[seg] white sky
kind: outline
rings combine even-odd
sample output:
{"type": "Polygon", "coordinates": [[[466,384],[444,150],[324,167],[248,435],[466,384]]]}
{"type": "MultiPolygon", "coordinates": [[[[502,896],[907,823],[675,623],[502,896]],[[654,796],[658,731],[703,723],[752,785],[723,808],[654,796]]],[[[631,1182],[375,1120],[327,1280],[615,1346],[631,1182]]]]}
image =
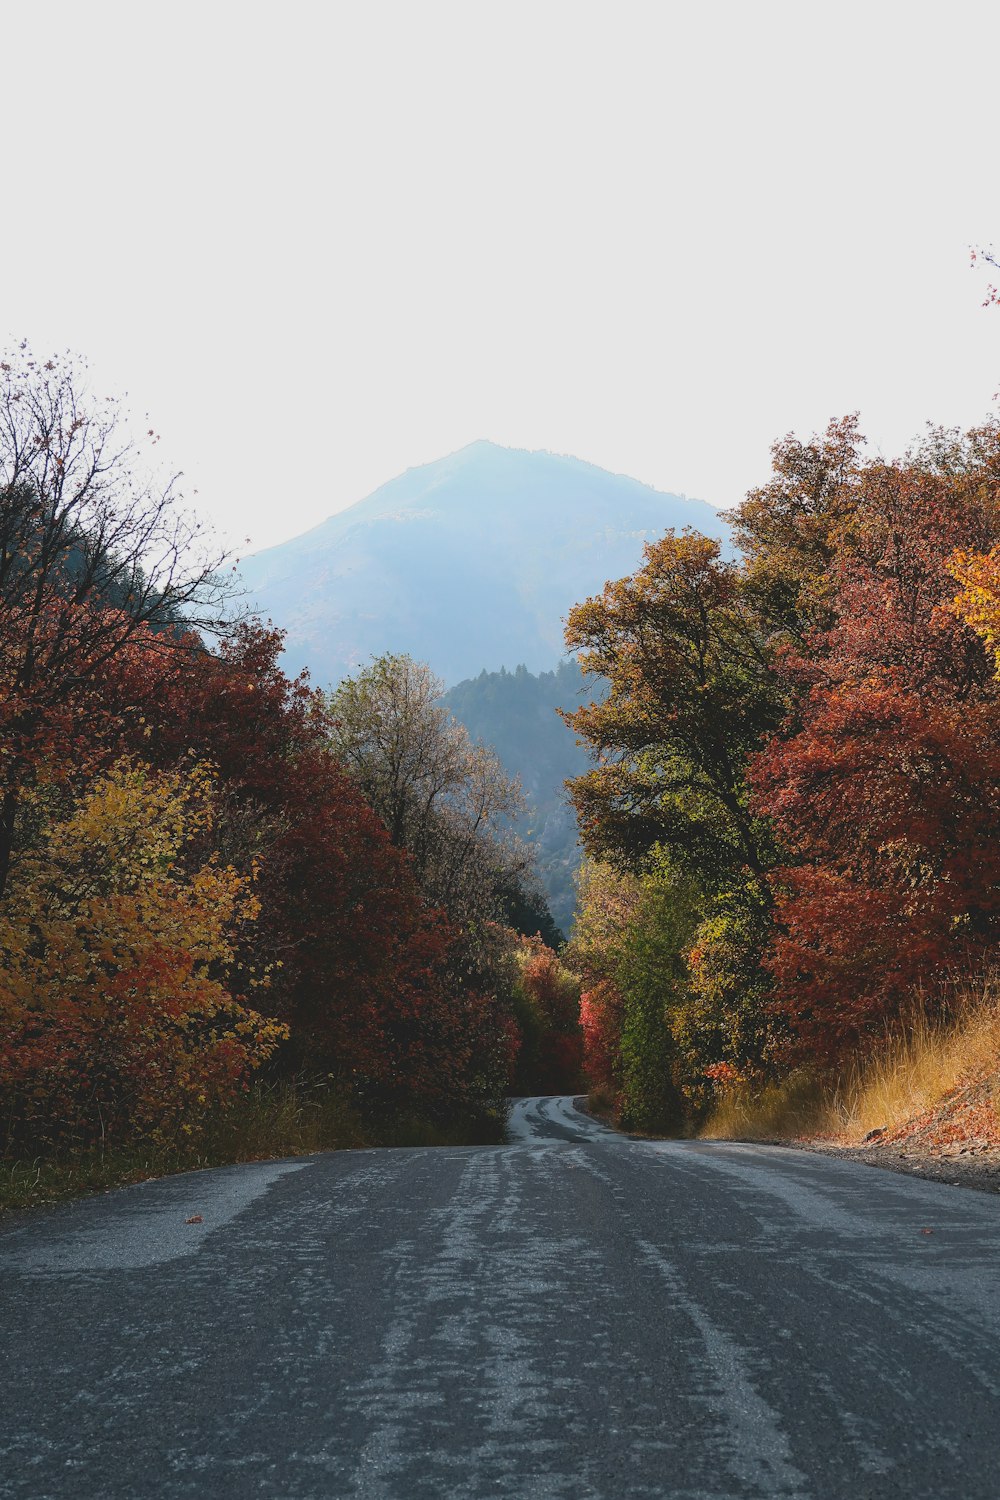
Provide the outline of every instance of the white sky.
{"type": "Polygon", "coordinates": [[[790,428],[806,434],[859,407],[865,432],[886,452],[898,451],[927,419],[968,425],[986,416],[1000,381],[1000,311],[981,308],[987,278],[968,269],[969,245],[1000,240],[996,121],[1000,5],[993,3],[730,3],[617,0],[351,0],[304,3],[1,0],[4,189],[0,255],[0,343],[27,336],[38,354],[69,347],[89,356],[99,390],[126,391],[137,413],[148,411],[201,509],[229,538],[263,546],[304,530],[410,465],[434,459],[476,438],[563,452],[726,506],[767,475],[769,443],[790,428]]]}

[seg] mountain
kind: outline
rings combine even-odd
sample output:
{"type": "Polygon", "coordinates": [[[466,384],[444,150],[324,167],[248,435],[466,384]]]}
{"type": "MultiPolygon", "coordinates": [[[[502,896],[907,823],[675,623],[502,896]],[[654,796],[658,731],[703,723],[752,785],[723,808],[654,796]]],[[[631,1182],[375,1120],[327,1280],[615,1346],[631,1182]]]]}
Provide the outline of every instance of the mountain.
{"type": "Polygon", "coordinates": [[[318,686],[335,683],[374,656],[392,650],[426,661],[447,684],[520,662],[533,671],[550,668],[564,655],[562,624],[571,606],[638,566],[644,541],[685,525],[720,538],[728,531],[723,518],[707,503],[664,492],[573,458],[506,448],[481,440],[441,460],[409,470],[304,535],[246,558],[241,568],[250,604],[287,631],[285,668],[293,672],[307,666],[318,686]]]}

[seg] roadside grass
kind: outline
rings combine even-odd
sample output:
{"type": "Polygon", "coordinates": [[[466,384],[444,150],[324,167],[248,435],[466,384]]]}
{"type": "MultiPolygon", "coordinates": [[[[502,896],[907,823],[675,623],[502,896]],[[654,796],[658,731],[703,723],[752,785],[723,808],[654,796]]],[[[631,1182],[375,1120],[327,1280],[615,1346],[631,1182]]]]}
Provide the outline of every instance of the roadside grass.
{"type": "Polygon", "coordinates": [[[830,1100],[826,1131],[854,1145],[873,1129],[895,1134],[921,1118],[940,1112],[966,1090],[986,1088],[994,1130],[1000,1128],[996,1074],[1000,1073],[1000,994],[995,976],[961,992],[949,1015],[931,1016],[919,1010],[900,1033],[854,1068],[830,1100]]]}
{"type": "MultiPolygon", "coordinates": [[[[832,1082],[801,1071],[759,1091],[734,1090],[720,1099],[698,1134],[706,1139],[780,1140],[818,1138],[845,1145],[858,1145],[872,1131],[891,1137],[920,1125],[932,1133],[934,1117],[956,1105],[965,1095],[974,1096],[967,1128],[1000,1133],[1000,977],[989,974],[975,985],[963,984],[936,1016],[922,1006],[880,1044],[856,1059],[832,1082]]],[[[950,1133],[960,1135],[964,1126],[957,1122],[950,1133]]]]}
{"type": "Polygon", "coordinates": [[[823,1134],[827,1127],[831,1098],[828,1088],[819,1080],[804,1071],[796,1071],[783,1080],[755,1090],[743,1087],[729,1089],[714,1105],[706,1121],[697,1132],[699,1138],[772,1142],[823,1134]]]}
{"type": "Polygon", "coordinates": [[[448,1146],[499,1143],[504,1139],[504,1120],[489,1116],[442,1125],[410,1115],[396,1115],[367,1123],[349,1101],[323,1081],[256,1082],[231,1107],[210,1116],[197,1140],[146,1141],[116,1145],[65,1145],[56,1153],[0,1158],[0,1213],[31,1209],[141,1181],[204,1168],[333,1150],[375,1146],[448,1146]]]}

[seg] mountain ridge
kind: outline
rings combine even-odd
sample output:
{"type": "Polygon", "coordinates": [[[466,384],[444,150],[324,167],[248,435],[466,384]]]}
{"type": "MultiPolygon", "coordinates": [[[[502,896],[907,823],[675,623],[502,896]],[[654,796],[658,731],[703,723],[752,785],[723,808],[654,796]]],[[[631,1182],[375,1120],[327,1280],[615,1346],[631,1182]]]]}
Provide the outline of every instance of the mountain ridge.
{"type": "Polygon", "coordinates": [[[249,556],[239,568],[253,603],[286,631],[286,666],[294,672],[306,666],[320,686],[335,682],[383,651],[405,652],[428,663],[449,685],[488,670],[523,662],[533,671],[547,670],[564,655],[562,621],[573,604],[639,565],[643,543],[672,527],[692,526],[724,540],[728,529],[724,518],[706,502],[667,492],[572,457],[541,450],[513,449],[478,439],[444,458],[412,467],[301,535],[249,556]]]}

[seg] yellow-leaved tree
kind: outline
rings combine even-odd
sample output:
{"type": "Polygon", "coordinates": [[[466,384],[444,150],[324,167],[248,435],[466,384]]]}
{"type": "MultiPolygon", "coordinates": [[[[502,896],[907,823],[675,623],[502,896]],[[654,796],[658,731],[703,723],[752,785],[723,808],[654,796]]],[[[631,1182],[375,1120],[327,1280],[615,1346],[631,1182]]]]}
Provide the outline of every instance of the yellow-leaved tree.
{"type": "Polygon", "coordinates": [[[229,1102],[286,1035],[285,1027],[250,1008],[233,987],[239,974],[234,945],[240,927],[258,916],[252,878],[219,863],[192,858],[194,844],[212,826],[214,774],[204,765],[173,773],[157,772],[137,761],[124,758],[67,809],[37,809],[39,828],[31,847],[15,862],[0,913],[0,1099],[9,1147],[21,1140],[48,1144],[197,1135],[212,1107],[229,1102]]]}
{"type": "Polygon", "coordinates": [[[956,551],[947,562],[948,573],[963,587],[952,603],[953,613],[977,632],[1000,665],[1000,547],[996,547],[985,553],[956,551]]]}

